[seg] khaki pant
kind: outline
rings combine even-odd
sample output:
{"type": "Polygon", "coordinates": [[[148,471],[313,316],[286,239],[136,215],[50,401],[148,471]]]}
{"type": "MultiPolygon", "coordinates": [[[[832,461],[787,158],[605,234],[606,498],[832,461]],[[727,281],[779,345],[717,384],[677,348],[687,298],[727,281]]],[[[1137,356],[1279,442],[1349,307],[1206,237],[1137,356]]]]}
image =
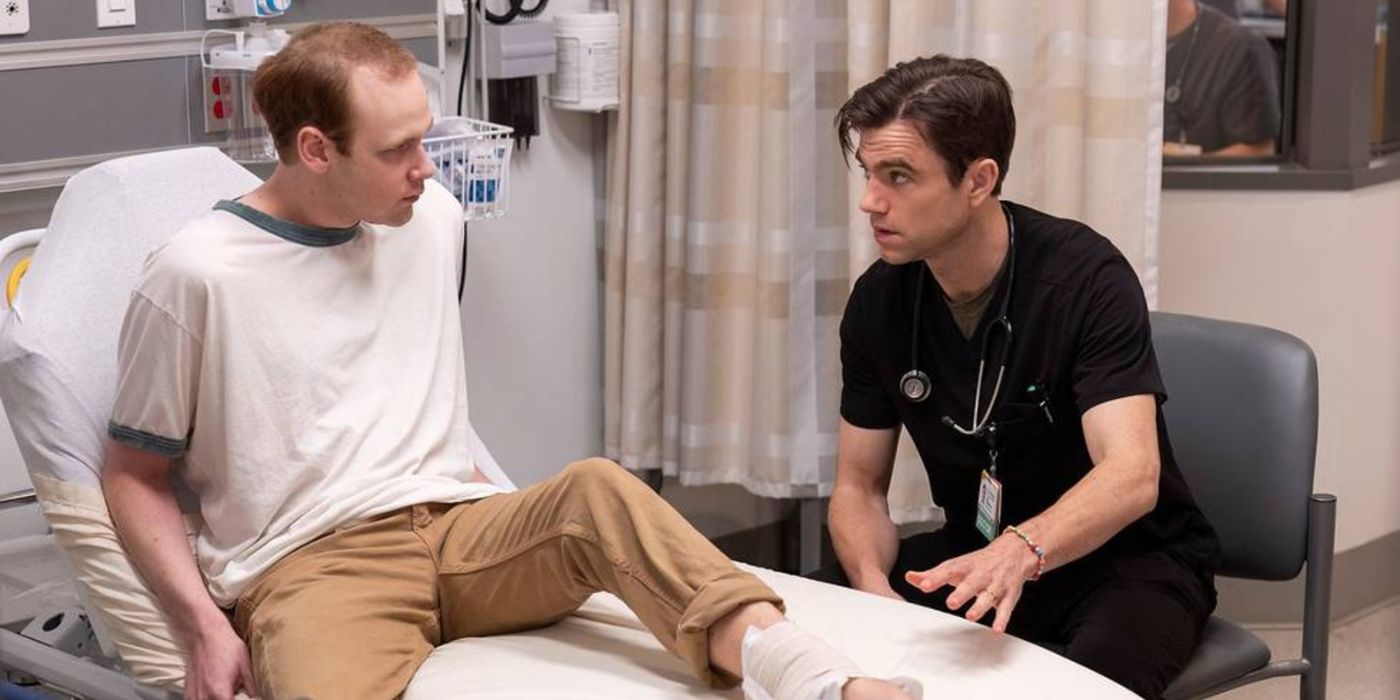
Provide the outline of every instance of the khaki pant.
{"type": "Polygon", "coordinates": [[[737,681],[710,667],[708,628],[742,605],[764,601],[782,605],[775,593],[755,577],[741,571],[643,483],[611,462],[595,459],[571,464],[553,478],[521,491],[457,505],[426,504],[408,508],[332,533],[297,550],[254,580],[238,599],[234,624],[249,645],[263,698],[392,698],[401,694],[418,667],[436,645],[453,639],[506,633],[548,625],[572,613],[593,591],[607,591],[620,597],[668,650],[686,660],[700,679],[718,685],[737,681]]]}

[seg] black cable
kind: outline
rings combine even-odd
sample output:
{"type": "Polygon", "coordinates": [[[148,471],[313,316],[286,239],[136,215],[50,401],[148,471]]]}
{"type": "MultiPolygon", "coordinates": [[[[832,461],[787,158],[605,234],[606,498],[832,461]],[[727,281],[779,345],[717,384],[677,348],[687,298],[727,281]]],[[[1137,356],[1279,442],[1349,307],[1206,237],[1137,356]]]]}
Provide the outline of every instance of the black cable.
{"type": "Polygon", "coordinates": [[[528,19],[532,19],[537,17],[543,13],[548,4],[549,0],[537,0],[537,4],[534,8],[524,9],[523,4],[524,0],[521,0],[522,8],[518,13],[520,18],[528,19]]]}
{"type": "MultiPolygon", "coordinates": [[[[496,14],[488,8],[484,9],[483,14],[486,20],[499,25],[507,24],[515,19],[522,11],[524,0],[510,0],[510,5],[508,11],[503,15],[496,14]]],[[[480,0],[478,0],[478,7],[480,4],[480,0]]]]}
{"type": "Polygon", "coordinates": [[[537,0],[534,7],[526,9],[523,5],[527,0],[510,0],[510,5],[506,13],[501,16],[487,9],[483,12],[485,18],[495,24],[507,24],[519,18],[530,19],[536,18],[543,13],[548,5],[549,0],[537,0]]]}
{"type": "Polygon", "coordinates": [[[464,221],[463,225],[461,262],[459,270],[458,292],[459,306],[463,299],[464,291],[465,275],[468,258],[468,223],[464,221]]]}
{"type": "Polygon", "coordinates": [[[465,91],[465,87],[466,77],[471,56],[472,32],[474,21],[470,14],[470,8],[468,14],[465,18],[466,24],[462,65],[459,80],[459,86],[456,112],[458,116],[463,116],[463,99],[465,91]]]}

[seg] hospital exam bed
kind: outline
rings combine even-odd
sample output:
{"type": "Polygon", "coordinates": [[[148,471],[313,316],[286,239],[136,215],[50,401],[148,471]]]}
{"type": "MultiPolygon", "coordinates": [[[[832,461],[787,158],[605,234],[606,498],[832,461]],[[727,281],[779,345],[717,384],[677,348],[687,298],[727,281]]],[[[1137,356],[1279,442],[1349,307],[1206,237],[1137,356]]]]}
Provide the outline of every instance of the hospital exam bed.
{"type": "MultiPolygon", "coordinates": [[[[76,174],[65,187],[46,231],[0,238],[0,281],[7,282],[0,308],[0,394],[24,464],[0,463],[0,523],[26,521],[4,530],[24,533],[0,544],[0,699],[34,692],[106,700],[170,697],[184,670],[161,612],[123,554],[107,519],[97,477],[115,380],[116,341],[127,298],[147,251],[219,199],[239,196],[258,184],[254,176],[212,148],[194,148],[115,159],[76,174]],[[26,273],[11,275],[15,259],[33,253],[26,273]],[[127,587],[115,592],[113,579],[127,587]]],[[[1000,698],[1032,692],[1036,697],[1125,698],[1132,696],[1109,681],[1046,650],[949,615],[776,572],[749,567],[785,597],[792,619],[845,651],[873,675],[907,675],[922,681],[928,698],[1000,698]]],[[[678,659],[669,656],[616,597],[598,593],[570,618],[546,628],[503,636],[458,640],[438,648],[421,667],[404,696],[410,700],[445,698],[662,698],[739,697],[738,691],[720,692],[701,686],[678,659]]],[[[492,481],[508,486],[512,483],[475,435],[474,456],[492,481]]]]}

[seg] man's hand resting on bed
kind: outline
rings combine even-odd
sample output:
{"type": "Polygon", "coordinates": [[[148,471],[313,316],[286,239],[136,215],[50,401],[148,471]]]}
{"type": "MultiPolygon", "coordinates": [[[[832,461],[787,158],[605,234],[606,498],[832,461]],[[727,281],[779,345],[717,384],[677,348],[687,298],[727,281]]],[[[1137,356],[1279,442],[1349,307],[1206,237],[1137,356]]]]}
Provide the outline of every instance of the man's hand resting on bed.
{"type": "Polygon", "coordinates": [[[240,689],[251,697],[257,697],[257,687],[252,671],[248,649],[224,616],[220,613],[201,624],[187,640],[188,654],[184,695],[187,700],[231,700],[240,689]]]}

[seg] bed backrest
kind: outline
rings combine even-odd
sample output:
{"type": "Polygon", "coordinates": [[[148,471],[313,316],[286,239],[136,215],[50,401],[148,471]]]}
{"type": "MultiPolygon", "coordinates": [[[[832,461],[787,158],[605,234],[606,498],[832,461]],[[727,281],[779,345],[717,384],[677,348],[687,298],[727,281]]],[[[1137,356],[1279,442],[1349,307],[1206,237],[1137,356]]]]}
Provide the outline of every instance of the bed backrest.
{"type": "Polygon", "coordinates": [[[69,180],[55,206],[52,218],[10,313],[0,316],[0,395],[28,470],[68,482],[96,484],[114,392],[118,335],[129,297],[148,252],[197,215],[210,209],[217,200],[243,195],[259,184],[258,178],[214,148],[193,148],[114,159],[84,170],[69,180]]]}

